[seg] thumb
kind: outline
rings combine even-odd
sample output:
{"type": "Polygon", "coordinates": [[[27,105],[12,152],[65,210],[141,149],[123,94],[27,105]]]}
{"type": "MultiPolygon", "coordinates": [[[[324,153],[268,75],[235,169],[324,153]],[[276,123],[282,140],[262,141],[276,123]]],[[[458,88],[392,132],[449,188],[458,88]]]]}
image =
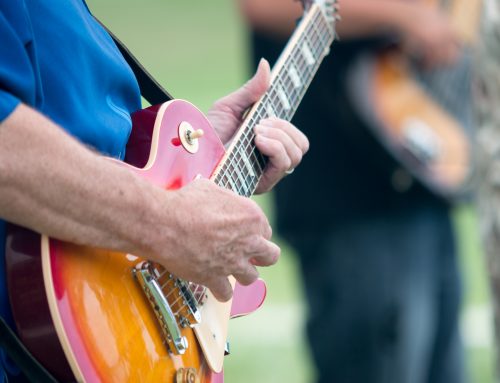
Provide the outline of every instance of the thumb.
{"type": "Polygon", "coordinates": [[[252,105],[265,93],[269,86],[271,77],[270,72],[271,72],[269,62],[262,58],[259,63],[256,73],[247,83],[237,90],[219,101],[231,108],[236,115],[240,115],[252,105]]]}
{"type": "Polygon", "coordinates": [[[265,92],[268,88],[270,83],[271,71],[269,62],[265,59],[261,57],[257,70],[255,74],[239,91],[241,91],[243,97],[247,96],[251,103],[256,102],[265,92]]]}

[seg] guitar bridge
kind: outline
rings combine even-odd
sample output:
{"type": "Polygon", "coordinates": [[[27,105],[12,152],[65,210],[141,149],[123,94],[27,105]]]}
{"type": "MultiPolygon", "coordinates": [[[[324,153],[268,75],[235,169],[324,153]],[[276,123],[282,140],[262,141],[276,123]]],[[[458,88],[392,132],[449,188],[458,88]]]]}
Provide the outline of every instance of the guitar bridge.
{"type": "Polygon", "coordinates": [[[186,338],[182,334],[182,328],[191,327],[201,322],[201,314],[199,309],[206,297],[206,289],[205,287],[187,282],[175,277],[160,266],[150,262],[141,262],[133,270],[133,274],[141,287],[152,307],[158,321],[167,345],[170,351],[175,354],[184,354],[186,350],[189,346],[186,338]]]}

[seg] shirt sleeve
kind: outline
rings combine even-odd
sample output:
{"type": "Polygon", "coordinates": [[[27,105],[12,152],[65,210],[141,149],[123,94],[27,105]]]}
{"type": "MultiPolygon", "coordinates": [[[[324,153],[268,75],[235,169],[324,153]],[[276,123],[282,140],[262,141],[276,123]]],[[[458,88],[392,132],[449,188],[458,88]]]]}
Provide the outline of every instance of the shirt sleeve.
{"type": "Polygon", "coordinates": [[[16,1],[12,2],[1,2],[0,7],[0,34],[1,38],[0,49],[0,122],[2,122],[16,107],[21,102],[34,106],[36,98],[36,79],[34,67],[34,46],[32,37],[31,26],[23,1],[16,1]]]}

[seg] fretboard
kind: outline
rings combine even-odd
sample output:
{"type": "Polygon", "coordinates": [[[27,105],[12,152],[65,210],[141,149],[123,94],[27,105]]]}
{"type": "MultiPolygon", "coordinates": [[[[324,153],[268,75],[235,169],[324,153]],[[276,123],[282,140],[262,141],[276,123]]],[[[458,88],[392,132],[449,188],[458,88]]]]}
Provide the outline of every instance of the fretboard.
{"type": "Polygon", "coordinates": [[[335,35],[333,23],[318,5],[313,5],[304,16],[273,69],[271,77],[271,84],[266,92],[250,111],[217,169],[212,178],[216,184],[248,197],[253,194],[263,173],[267,163],[267,158],[260,153],[255,146],[254,141],[255,135],[253,130],[260,120],[274,116],[285,120],[290,121],[320,65],[323,59],[329,53],[329,47],[333,41],[335,35]]]}

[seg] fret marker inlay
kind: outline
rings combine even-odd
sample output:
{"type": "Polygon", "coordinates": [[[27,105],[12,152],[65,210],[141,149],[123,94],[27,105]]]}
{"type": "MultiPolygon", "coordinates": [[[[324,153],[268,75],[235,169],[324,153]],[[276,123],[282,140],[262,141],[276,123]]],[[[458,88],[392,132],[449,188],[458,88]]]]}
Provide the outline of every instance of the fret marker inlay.
{"type": "Polygon", "coordinates": [[[278,86],[277,88],[278,96],[284,109],[287,110],[291,109],[291,106],[288,98],[285,92],[281,86],[278,86]]]}
{"type": "MultiPolygon", "coordinates": [[[[241,159],[242,158],[245,165],[251,178],[256,178],[256,175],[252,166],[250,162],[248,157],[245,155],[241,155],[241,159]]],[[[240,152],[242,151],[240,148],[240,152]]]]}
{"type": "Polygon", "coordinates": [[[305,40],[304,42],[301,49],[305,60],[307,64],[311,66],[311,65],[315,64],[316,61],[307,42],[305,40]]]}
{"type": "Polygon", "coordinates": [[[244,193],[244,195],[249,195],[249,189],[247,184],[246,183],[244,177],[243,179],[242,171],[237,171],[237,175],[239,179],[241,185],[241,189],[238,191],[240,192],[240,190],[243,191],[244,193]]]}
{"type": "Polygon", "coordinates": [[[231,187],[231,190],[237,193],[239,192],[239,190],[234,181],[230,176],[228,179],[228,180],[231,187]]]}
{"type": "Polygon", "coordinates": [[[271,104],[268,104],[266,109],[267,111],[268,116],[271,117],[275,117],[276,115],[276,114],[271,104]]]}
{"type": "Polygon", "coordinates": [[[288,69],[288,73],[295,88],[297,88],[301,87],[302,83],[300,77],[296,68],[292,63],[288,69]]]}

